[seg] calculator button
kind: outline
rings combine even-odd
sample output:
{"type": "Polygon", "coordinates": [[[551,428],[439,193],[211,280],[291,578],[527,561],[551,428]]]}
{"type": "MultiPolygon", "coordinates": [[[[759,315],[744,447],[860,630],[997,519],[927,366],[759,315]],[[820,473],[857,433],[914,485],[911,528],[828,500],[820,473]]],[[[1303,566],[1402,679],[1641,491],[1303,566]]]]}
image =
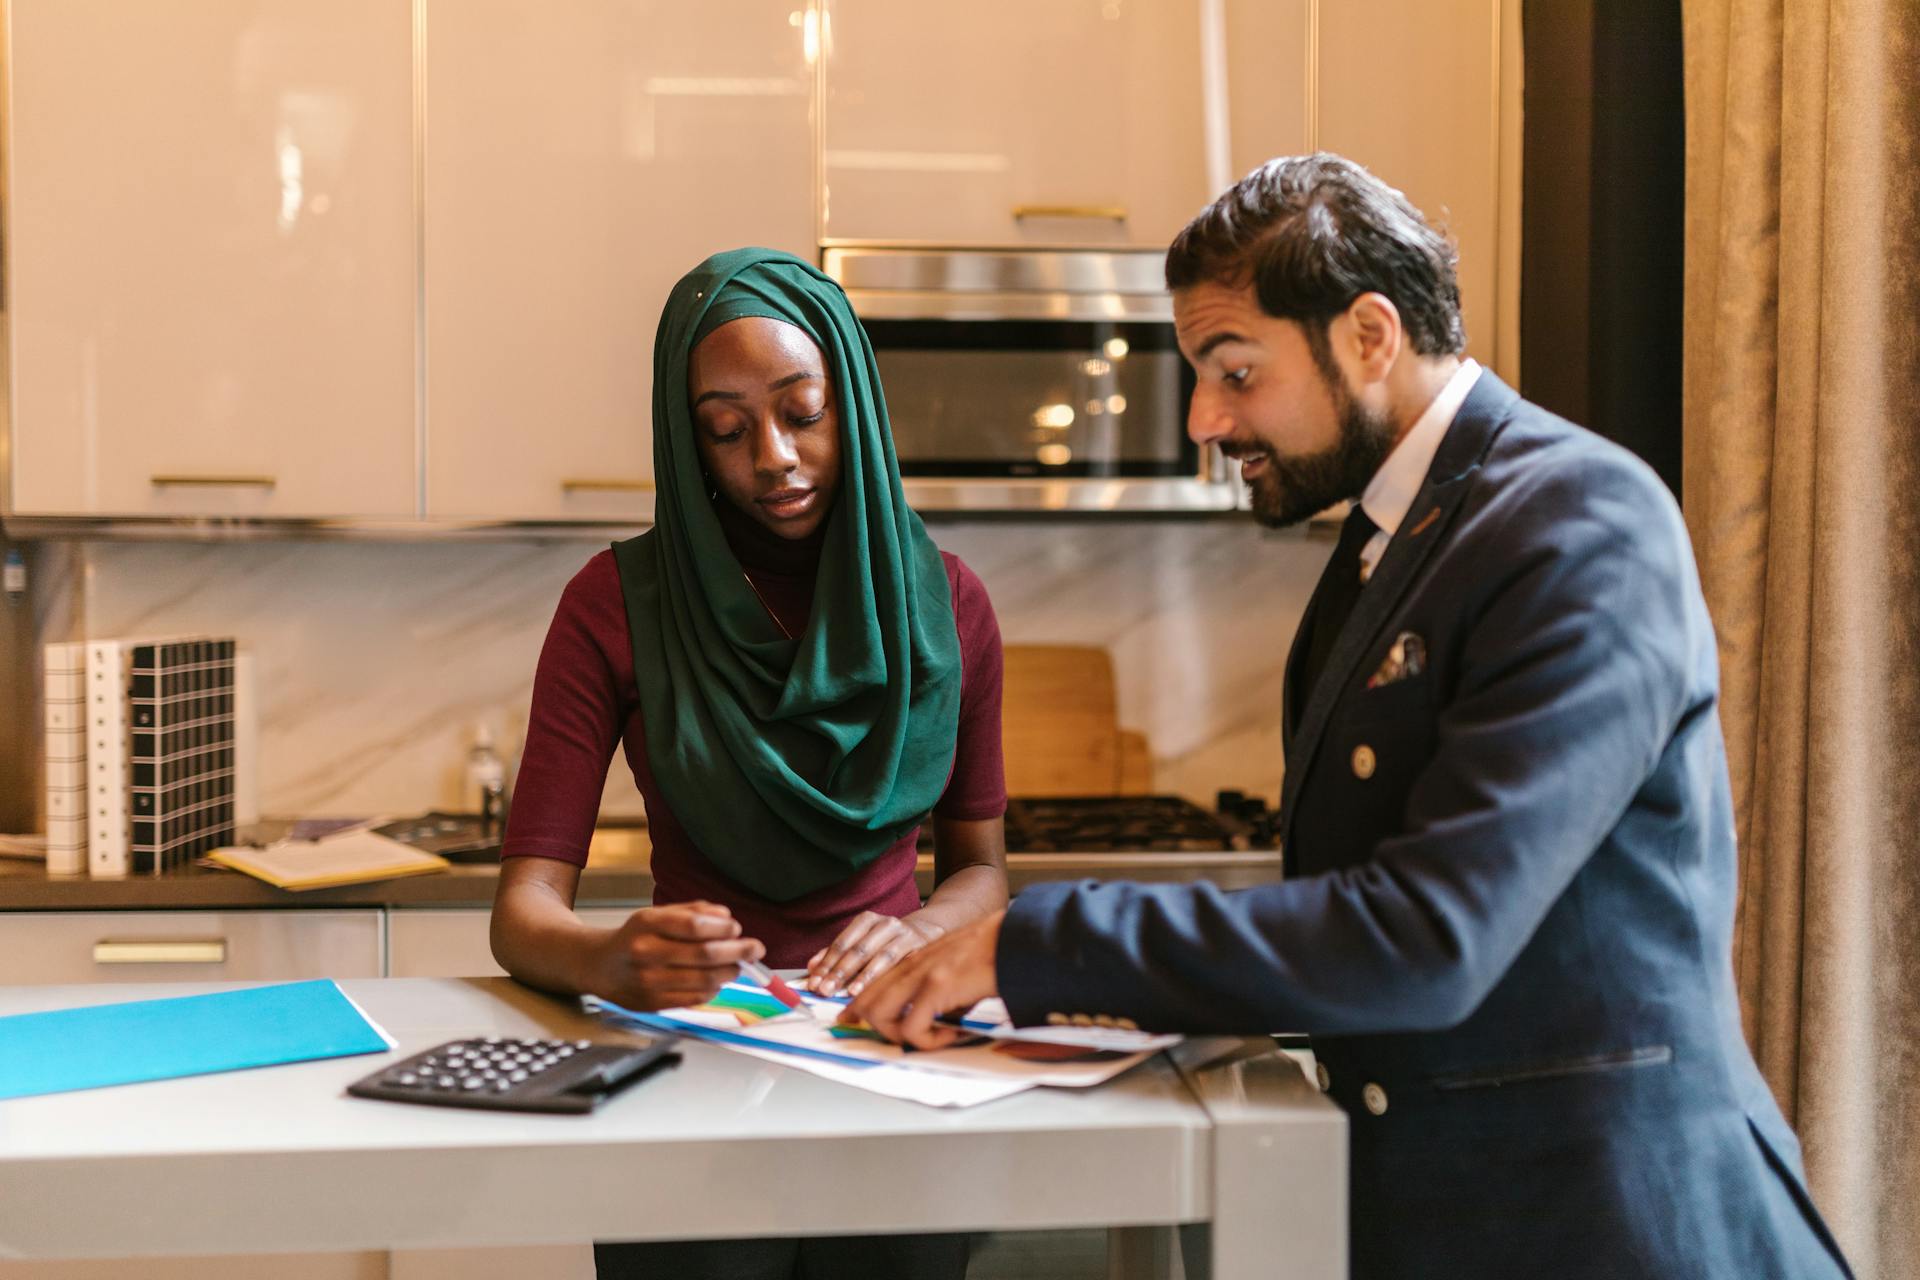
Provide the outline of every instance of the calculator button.
{"type": "Polygon", "coordinates": [[[529,1072],[523,1069],[516,1069],[506,1078],[512,1083],[519,1083],[525,1081],[529,1076],[529,1072]]]}
{"type": "Polygon", "coordinates": [[[492,1082],[492,1087],[495,1092],[505,1092],[511,1087],[508,1081],[501,1079],[492,1082]]]}
{"type": "Polygon", "coordinates": [[[572,1048],[583,1050],[591,1047],[592,1043],[589,1039],[580,1039],[573,1042],[572,1048]]]}
{"type": "Polygon", "coordinates": [[[556,1050],[553,1056],[560,1059],[571,1057],[576,1051],[575,1047],[571,1045],[565,1045],[556,1050]]]}
{"type": "Polygon", "coordinates": [[[433,1083],[435,1088],[444,1089],[450,1089],[454,1087],[456,1082],[452,1076],[443,1075],[436,1078],[433,1083]]]}
{"type": "Polygon", "coordinates": [[[403,1072],[397,1076],[397,1084],[404,1086],[414,1086],[418,1081],[419,1077],[414,1072],[403,1072]]]}
{"type": "Polygon", "coordinates": [[[479,1089],[484,1087],[485,1081],[477,1077],[469,1077],[461,1082],[461,1089],[470,1091],[479,1089]]]}

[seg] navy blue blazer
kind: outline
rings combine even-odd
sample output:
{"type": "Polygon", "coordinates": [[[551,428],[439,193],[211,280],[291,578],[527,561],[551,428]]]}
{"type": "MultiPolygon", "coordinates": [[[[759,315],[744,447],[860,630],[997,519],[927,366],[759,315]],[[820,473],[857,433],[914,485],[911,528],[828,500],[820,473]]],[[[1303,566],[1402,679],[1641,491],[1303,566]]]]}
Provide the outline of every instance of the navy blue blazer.
{"type": "Polygon", "coordinates": [[[1350,1115],[1351,1260],[1355,1277],[1725,1277],[1835,1277],[1847,1270],[1806,1190],[1797,1142],[1757,1071],[1741,1031],[1730,955],[1737,854],[1719,715],[1715,643],[1680,511],[1655,474],[1623,450],[1528,403],[1487,372],[1474,385],[1288,734],[1281,816],[1285,880],[1237,893],[1203,885],[1055,884],[1026,890],[1009,909],[996,957],[1000,990],[1021,1023],[1086,1012],[1186,1032],[1310,1032],[1327,1091],[1350,1115]]]}

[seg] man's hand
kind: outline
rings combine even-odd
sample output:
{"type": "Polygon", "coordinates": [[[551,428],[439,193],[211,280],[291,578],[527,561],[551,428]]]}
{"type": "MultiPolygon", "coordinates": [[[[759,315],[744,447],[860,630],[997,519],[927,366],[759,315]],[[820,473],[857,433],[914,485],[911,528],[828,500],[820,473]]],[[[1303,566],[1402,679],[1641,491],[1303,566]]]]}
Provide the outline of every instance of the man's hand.
{"type": "Polygon", "coordinates": [[[832,996],[843,990],[857,996],[874,978],[896,965],[901,959],[942,935],[943,929],[932,923],[892,917],[864,910],[825,948],[815,954],[807,963],[809,987],[815,993],[832,996]]]}
{"type": "Polygon", "coordinates": [[[958,1028],[933,1023],[934,1017],[947,1013],[963,1013],[978,1001],[997,994],[996,959],[998,936],[1005,911],[999,911],[963,926],[910,955],[871,981],[847,1008],[843,1020],[863,1020],[889,1039],[924,1049],[943,1048],[965,1034],[958,1028]]]}
{"type": "Polygon", "coordinates": [[[740,937],[741,927],[725,906],[699,901],[637,910],[592,951],[590,980],[581,984],[583,989],[629,1009],[645,1011],[703,1003],[738,974],[740,961],[761,959],[766,949],[758,940],[740,937]]]}

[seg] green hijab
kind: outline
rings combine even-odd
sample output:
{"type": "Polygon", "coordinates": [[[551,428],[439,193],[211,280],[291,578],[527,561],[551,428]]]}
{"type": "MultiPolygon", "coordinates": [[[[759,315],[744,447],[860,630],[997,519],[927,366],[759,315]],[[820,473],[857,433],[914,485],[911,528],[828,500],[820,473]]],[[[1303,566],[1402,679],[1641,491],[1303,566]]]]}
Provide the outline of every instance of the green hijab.
{"type": "Polygon", "coordinates": [[[721,872],[765,898],[783,902],[846,879],[919,824],[945,788],[956,749],[961,663],[947,576],[939,551],[905,501],[874,355],[842,289],[819,270],[787,253],[749,247],[713,256],[679,281],[666,304],[656,337],[653,391],[656,516],[650,532],[613,546],[629,622],[649,762],[658,785],[693,843],[721,872]],[[724,530],[702,476],[688,389],[689,352],[713,327],[752,315],[797,325],[823,353],[841,424],[841,482],[825,527],[810,620],[797,638],[786,639],[753,592],[724,530]]]}

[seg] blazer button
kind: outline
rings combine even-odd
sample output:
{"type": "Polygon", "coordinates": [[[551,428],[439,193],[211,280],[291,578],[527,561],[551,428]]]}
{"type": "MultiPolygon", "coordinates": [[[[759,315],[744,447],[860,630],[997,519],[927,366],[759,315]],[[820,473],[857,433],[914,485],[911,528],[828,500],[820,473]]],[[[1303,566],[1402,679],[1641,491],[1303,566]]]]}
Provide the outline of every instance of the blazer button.
{"type": "Polygon", "coordinates": [[[1362,1101],[1367,1110],[1375,1116],[1383,1115],[1388,1111],[1389,1101],[1386,1091],[1376,1083],[1369,1082],[1364,1085],[1362,1092],[1362,1101]]]}
{"type": "Polygon", "coordinates": [[[1328,1070],[1324,1063],[1316,1062],[1315,1067],[1316,1080],[1319,1088],[1323,1093],[1331,1089],[1331,1078],[1328,1070]]]}
{"type": "Polygon", "coordinates": [[[1374,775],[1377,762],[1374,750],[1365,743],[1354,748],[1351,758],[1351,765],[1354,775],[1361,780],[1369,779],[1374,775]]]}

